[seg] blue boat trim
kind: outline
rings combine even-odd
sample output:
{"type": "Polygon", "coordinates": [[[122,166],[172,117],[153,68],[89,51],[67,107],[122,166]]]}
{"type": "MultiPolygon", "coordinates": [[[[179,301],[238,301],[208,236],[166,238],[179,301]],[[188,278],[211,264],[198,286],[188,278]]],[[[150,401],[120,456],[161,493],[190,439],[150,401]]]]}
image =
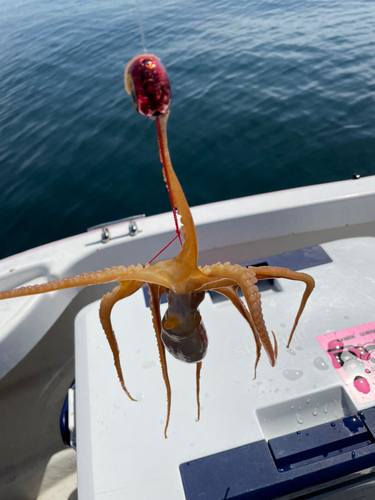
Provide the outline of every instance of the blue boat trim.
{"type": "Polygon", "coordinates": [[[375,466],[375,407],[353,415],[295,433],[271,439],[268,443],[264,440],[237,448],[185,463],[180,465],[180,472],[185,492],[186,500],[208,499],[243,500],[270,500],[282,496],[312,488],[339,478],[344,478],[351,474],[375,466]]]}
{"type": "MultiPolygon", "coordinates": [[[[66,395],[60,415],[59,424],[60,428],[60,432],[63,443],[68,446],[71,446],[72,438],[72,436],[69,429],[68,422],[69,419],[68,416],[69,407],[68,402],[68,392],[66,395]]],[[[70,388],[74,388],[75,386],[75,378],[70,386],[70,388]]]]}

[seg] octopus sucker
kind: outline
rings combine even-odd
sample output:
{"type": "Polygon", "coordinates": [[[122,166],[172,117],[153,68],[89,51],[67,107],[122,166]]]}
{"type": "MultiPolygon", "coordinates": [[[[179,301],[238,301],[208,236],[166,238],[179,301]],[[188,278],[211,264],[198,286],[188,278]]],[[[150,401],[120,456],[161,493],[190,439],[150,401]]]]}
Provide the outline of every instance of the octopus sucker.
{"type": "Polygon", "coordinates": [[[119,284],[102,298],[99,310],[99,318],[113,356],[114,367],[122,389],[131,400],[135,401],[125,385],[118,344],[111,322],[112,309],[117,302],[134,294],[145,284],[149,286],[151,318],[158,349],[163,379],[167,395],[167,413],[164,435],[166,439],[170,421],[172,392],[168,374],[166,351],[179,360],[196,365],[196,393],[198,420],[200,416],[200,377],[203,359],[207,351],[208,342],[207,333],[199,311],[199,305],[203,299],[206,291],[213,290],[227,297],[247,323],[253,336],[256,347],[254,374],[258,365],[263,347],[268,356],[271,366],[275,365],[278,352],[276,337],[271,331],[273,344],[267,331],[262,312],[261,299],[256,282],[263,279],[282,278],[304,282],[306,287],[289,338],[288,347],[315,283],[309,275],[277,267],[262,266],[258,267],[245,267],[228,262],[198,267],[198,244],[196,230],[188,203],[171,163],[168,147],[167,132],[171,91],[167,73],[159,58],[151,54],[141,54],[133,58],[125,68],[124,79],[126,91],[130,94],[137,111],[146,117],[155,119],[163,178],[169,192],[178,237],[179,235],[176,207],[180,217],[182,245],[178,254],[173,258],[151,264],[107,267],[102,271],[91,272],[47,283],[0,292],[0,300],[14,297],[45,293],[55,290],[114,282],[119,284]],[[160,313],[160,298],[165,291],[167,295],[168,307],[163,319],[160,313]],[[240,299],[237,292],[239,286],[243,291],[244,301],[240,299]]]}
{"type": "Polygon", "coordinates": [[[207,274],[207,275],[211,273],[211,271],[210,267],[206,265],[204,268],[200,267],[198,268],[203,274],[207,274]]]}

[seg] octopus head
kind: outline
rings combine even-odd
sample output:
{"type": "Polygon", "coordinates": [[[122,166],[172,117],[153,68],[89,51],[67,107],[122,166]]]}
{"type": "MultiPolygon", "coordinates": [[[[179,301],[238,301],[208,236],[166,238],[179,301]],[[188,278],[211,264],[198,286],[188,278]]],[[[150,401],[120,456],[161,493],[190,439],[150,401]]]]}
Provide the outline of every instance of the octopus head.
{"type": "Polygon", "coordinates": [[[207,351],[208,345],[207,333],[198,309],[198,306],[204,297],[204,292],[193,292],[182,295],[175,294],[172,290],[168,290],[167,294],[168,304],[168,309],[162,321],[161,337],[164,344],[169,353],[175,358],[188,363],[193,363],[200,362],[205,356],[207,351]]]}

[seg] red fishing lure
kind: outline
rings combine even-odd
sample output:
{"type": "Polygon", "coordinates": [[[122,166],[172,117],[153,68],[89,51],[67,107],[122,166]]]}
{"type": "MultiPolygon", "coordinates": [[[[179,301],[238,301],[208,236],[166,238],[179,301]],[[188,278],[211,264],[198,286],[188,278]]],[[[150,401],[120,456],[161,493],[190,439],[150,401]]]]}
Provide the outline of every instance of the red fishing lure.
{"type": "Polygon", "coordinates": [[[126,91],[131,95],[134,105],[138,112],[147,117],[154,117],[165,114],[168,110],[171,100],[171,92],[170,85],[167,73],[159,58],[151,54],[143,54],[135,57],[129,62],[126,68],[124,78],[126,91]]]}

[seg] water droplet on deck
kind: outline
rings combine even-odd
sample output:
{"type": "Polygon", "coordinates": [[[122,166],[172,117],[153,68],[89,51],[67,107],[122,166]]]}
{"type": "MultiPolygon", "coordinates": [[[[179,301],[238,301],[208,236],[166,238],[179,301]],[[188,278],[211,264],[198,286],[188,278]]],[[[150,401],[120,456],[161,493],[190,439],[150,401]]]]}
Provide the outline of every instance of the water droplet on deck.
{"type": "Polygon", "coordinates": [[[297,431],[296,434],[301,434],[301,431],[297,431]]]}
{"type": "Polygon", "coordinates": [[[291,408],[292,412],[294,409],[294,405],[292,405],[291,408]]]}
{"type": "Polygon", "coordinates": [[[310,401],[310,397],[308,397],[306,401],[306,402],[308,405],[310,401]]]}
{"type": "Polygon", "coordinates": [[[365,373],[371,373],[371,372],[367,367],[365,370],[365,373]]]}
{"type": "Polygon", "coordinates": [[[328,406],[327,402],[324,406],[324,413],[326,414],[328,411],[328,406]]]}
{"type": "Polygon", "coordinates": [[[204,397],[209,397],[210,395],[209,391],[208,393],[207,391],[204,395],[206,396],[204,397]]]}
{"type": "Polygon", "coordinates": [[[295,349],[301,351],[304,349],[300,346],[296,346],[295,349]]]}
{"type": "Polygon", "coordinates": [[[155,366],[156,366],[156,362],[154,361],[145,361],[144,363],[143,361],[142,368],[147,369],[151,368],[155,366]]]}
{"type": "Polygon", "coordinates": [[[291,381],[295,381],[299,379],[303,376],[303,371],[301,370],[297,370],[287,369],[283,371],[283,375],[286,379],[291,381]]]}
{"type": "Polygon", "coordinates": [[[349,316],[345,315],[344,318],[345,319],[349,319],[349,316]]]}
{"type": "Polygon", "coordinates": [[[288,348],[287,351],[290,355],[295,356],[296,356],[296,354],[294,350],[290,348],[288,348]]]}
{"type": "Polygon", "coordinates": [[[284,328],[286,325],[284,323],[280,323],[280,327],[284,328]]]}
{"type": "Polygon", "coordinates": [[[329,424],[333,427],[335,427],[335,422],[331,422],[331,424],[329,424]]]}
{"type": "Polygon", "coordinates": [[[279,388],[275,388],[274,390],[274,394],[275,393],[279,392],[279,388]]]}
{"type": "Polygon", "coordinates": [[[302,424],[304,421],[301,415],[297,413],[296,415],[296,419],[299,424],[302,424]]]}
{"type": "Polygon", "coordinates": [[[328,365],[322,357],[318,357],[314,359],[313,363],[316,368],[320,370],[326,370],[330,367],[328,365]]]}
{"type": "Polygon", "coordinates": [[[355,459],[355,451],[352,451],[351,456],[352,459],[355,459]]]}
{"type": "Polygon", "coordinates": [[[140,392],[138,392],[137,394],[136,392],[135,398],[138,402],[142,402],[144,398],[144,394],[140,392]]]}
{"type": "Polygon", "coordinates": [[[368,380],[365,378],[360,376],[356,376],[354,379],[353,383],[355,388],[360,392],[366,394],[368,394],[369,393],[371,389],[368,380]]]}
{"type": "Polygon", "coordinates": [[[315,407],[312,414],[314,415],[312,416],[317,416],[318,412],[318,407],[315,407]]]}

